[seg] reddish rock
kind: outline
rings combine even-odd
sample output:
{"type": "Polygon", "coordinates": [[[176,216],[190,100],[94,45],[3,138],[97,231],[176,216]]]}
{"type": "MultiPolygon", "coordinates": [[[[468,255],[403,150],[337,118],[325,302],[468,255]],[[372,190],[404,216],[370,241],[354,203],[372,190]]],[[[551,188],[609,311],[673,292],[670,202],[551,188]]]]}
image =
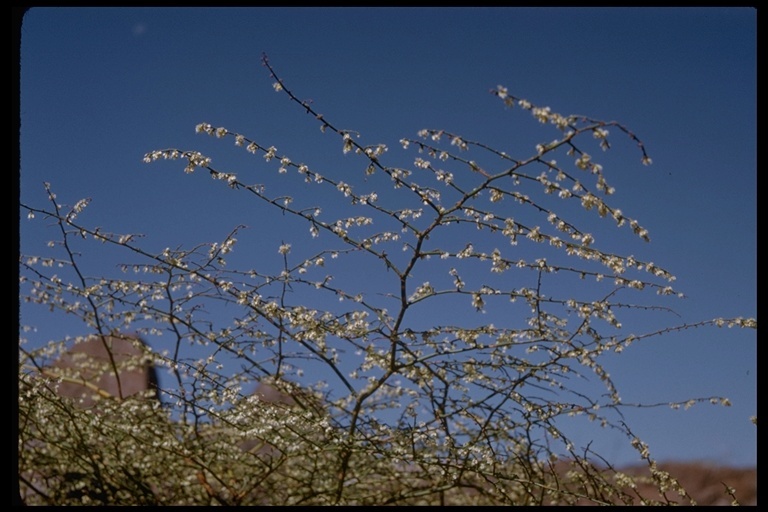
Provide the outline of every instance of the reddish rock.
{"type": "Polygon", "coordinates": [[[82,342],[75,344],[44,372],[49,376],[63,378],[58,387],[58,395],[75,399],[78,405],[84,408],[92,407],[98,401],[98,396],[107,397],[125,398],[157,387],[157,374],[149,356],[149,349],[141,339],[133,335],[110,335],[104,336],[94,335],[82,342]]]}

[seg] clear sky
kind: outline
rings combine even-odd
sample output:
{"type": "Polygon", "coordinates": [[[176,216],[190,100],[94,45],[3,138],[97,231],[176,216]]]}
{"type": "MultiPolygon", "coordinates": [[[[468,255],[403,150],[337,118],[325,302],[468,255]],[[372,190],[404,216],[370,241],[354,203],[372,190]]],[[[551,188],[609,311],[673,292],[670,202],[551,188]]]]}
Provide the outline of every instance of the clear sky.
{"type": "MultiPolygon", "coordinates": [[[[607,178],[617,189],[614,202],[648,228],[652,242],[629,249],[671,271],[687,298],[671,304],[680,316],[667,319],[673,324],[725,317],[756,315],[756,9],[742,8],[35,8],[26,13],[21,29],[21,147],[20,198],[24,204],[47,208],[42,182],[49,181],[61,201],[72,205],[84,196],[93,199],[82,222],[114,231],[145,233],[142,244],[151,250],[220,240],[238,223],[250,225],[236,251],[276,258],[281,226],[253,217],[248,201],[200,174],[185,176],[182,163],[142,163],[144,153],[162,148],[198,149],[232,172],[267,172],[264,165],[247,169],[241,148],[194,132],[201,121],[229,128],[320,168],[333,165],[354,166],[342,157],[338,141],[320,137],[318,123],[273,90],[269,73],[259,62],[263,51],[292,90],[341,127],[358,131],[365,143],[385,143],[406,166],[415,153],[403,153],[397,141],[424,128],[443,128],[523,157],[532,155],[534,140],[546,143],[558,134],[544,130],[522,109],[507,110],[488,90],[504,84],[510,93],[560,112],[622,122],[642,139],[654,163],[644,168],[634,145],[618,133],[612,134],[613,149],[602,157],[607,178]],[[532,131],[511,129],[515,116],[532,131]]],[[[635,345],[608,365],[626,401],[662,402],[714,395],[730,397],[731,408],[701,405],[685,412],[665,408],[628,411],[628,420],[659,460],[704,460],[735,465],[756,465],[756,428],[748,419],[756,413],[756,330],[697,329],[635,345]]],[[[46,310],[23,307],[20,321],[39,330],[26,336],[34,343],[84,333],[82,326],[63,318],[53,322],[46,310]]],[[[56,232],[21,217],[20,246],[22,254],[41,254],[56,232]]],[[[603,454],[619,463],[635,458],[624,442],[603,439],[603,454]]],[[[89,256],[91,272],[115,265],[89,256]]]]}

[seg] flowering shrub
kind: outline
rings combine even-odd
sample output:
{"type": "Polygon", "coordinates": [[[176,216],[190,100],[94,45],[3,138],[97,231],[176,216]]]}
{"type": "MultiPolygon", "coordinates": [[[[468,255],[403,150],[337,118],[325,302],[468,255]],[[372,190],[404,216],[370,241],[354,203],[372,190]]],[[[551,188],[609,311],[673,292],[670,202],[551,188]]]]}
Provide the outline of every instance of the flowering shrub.
{"type": "MultiPolygon", "coordinates": [[[[502,504],[645,503],[686,501],[685,490],[656,464],[648,448],[623,421],[621,395],[601,360],[639,341],[688,328],[725,325],[756,329],[756,319],[712,319],[638,333],[626,332],[621,316],[668,310],[659,301],[678,296],[672,273],[652,262],[600,249],[598,237],[585,226],[610,223],[648,242],[649,231],[611,202],[614,189],[589,149],[609,150],[614,132],[630,138],[645,166],[652,163],[640,139],[622,124],[557,113],[516,97],[502,85],[491,91],[505,108],[530,112],[537,122],[552,126],[556,138],[533,147],[529,156],[515,156],[445,130],[425,129],[398,143],[415,156],[409,168],[388,163],[396,159],[385,144],[367,144],[297,97],[263,57],[276,91],[310,115],[326,135],[337,137],[343,153],[359,162],[359,174],[320,170],[247,135],[201,122],[196,132],[233,143],[276,172],[271,186],[251,183],[247,174],[223,170],[199,151],[170,148],[148,152],[143,161],[179,160],[186,173],[204,172],[233,190],[268,206],[284,227],[284,241],[274,248],[282,267],[228,268],[241,225],[219,242],[152,252],[139,245],[139,236],[106,232],[80,221],[88,201],[66,208],[48,186],[49,208],[21,205],[30,218],[52,219],[60,231],[51,256],[21,255],[22,300],[79,315],[90,330],[105,335],[131,328],[148,338],[171,338],[170,349],[148,354],[174,381],[160,388],[161,401],[104,397],[98,414],[56,394],[58,380],[41,372],[60,348],[58,344],[20,351],[20,482],[25,502],[38,504],[502,504]],[[567,425],[581,419],[621,433],[647,463],[656,498],[642,497],[635,478],[615,471],[596,452],[572,442],[567,425]],[[119,249],[131,258],[118,277],[90,277],[79,260],[80,246],[93,240],[119,249]],[[264,378],[295,399],[291,404],[268,403],[245,391],[264,378]],[[541,256],[523,260],[522,246],[537,248],[541,256]],[[640,305],[633,296],[650,293],[656,302],[640,305]],[[227,312],[214,321],[206,312],[227,312]],[[482,313],[503,322],[482,322],[482,313]]],[[[705,401],[727,405],[725,397],[705,397],[668,405],[678,408],[705,401]]]]}

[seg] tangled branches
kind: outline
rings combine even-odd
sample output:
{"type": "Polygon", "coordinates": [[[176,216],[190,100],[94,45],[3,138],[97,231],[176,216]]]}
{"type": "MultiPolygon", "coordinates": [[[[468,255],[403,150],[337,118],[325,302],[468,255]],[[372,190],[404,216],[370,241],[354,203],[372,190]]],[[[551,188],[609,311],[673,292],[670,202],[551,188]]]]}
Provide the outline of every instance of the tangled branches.
{"type": "MultiPolygon", "coordinates": [[[[143,161],[181,160],[187,175],[201,169],[237,194],[254,199],[272,211],[281,228],[278,267],[228,268],[243,226],[232,229],[222,241],[154,252],[141,246],[137,235],[109,233],[80,222],[87,200],[65,209],[49,187],[50,208],[23,205],[29,216],[51,219],[60,231],[55,256],[21,256],[24,300],[76,315],[94,332],[105,336],[132,328],[167,348],[148,356],[174,380],[159,389],[162,403],[109,397],[97,416],[56,395],[57,380],[40,371],[58,351],[56,346],[21,351],[21,472],[28,501],[45,503],[228,504],[541,504],[675,502],[687,496],[673,477],[659,470],[649,451],[624,422],[622,409],[648,404],[626,404],[601,359],[644,339],[690,328],[726,325],[756,328],[755,319],[713,319],[638,333],[625,332],[621,313],[667,313],[672,309],[658,301],[679,296],[671,273],[652,262],[598,248],[605,222],[627,228],[640,240],[649,241],[649,231],[610,201],[614,189],[586,148],[591,141],[608,151],[610,131],[622,133],[638,146],[642,164],[652,163],[640,139],[619,123],[557,113],[513,96],[502,85],[491,91],[505,107],[520,107],[554,129],[558,138],[535,146],[530,156],[518,157],[445,130],[424,129],[398,143],[406,151],[417,151],[411,166],[391,164],[396,158],[384,143],[366,144],[297,96],[262,57],[276,90],[308,114],[326,136],[337,137],[343,155],[354,156],[354,170],[324,171],[278,151],[269,141],[258,141],[226,128],[200,122],[196,132],[231,141],[277,172],[255,185],[248,171],[238,174],[214,166],[214,159],[193,150],[169,148],[148,152],[143,161]],[[568,427],[575,418],[621,433],[647,463],[658,497],[641,497],[635,479],[617,472],[597,453],[572,441],[568,427]],[[119,264],[120,275],[87,277],[75,248],[94,239],[140,261],[119,264]],[[291,405],[268,404],[243,390],[264,378],[288,394],[291,405]],[[651,291],[658,300],[642,304],[630,298],[651,291]]],[[[686,407],[700,401],[727,404],[725,397],[704,397],[664,406],[686,407]]]]}

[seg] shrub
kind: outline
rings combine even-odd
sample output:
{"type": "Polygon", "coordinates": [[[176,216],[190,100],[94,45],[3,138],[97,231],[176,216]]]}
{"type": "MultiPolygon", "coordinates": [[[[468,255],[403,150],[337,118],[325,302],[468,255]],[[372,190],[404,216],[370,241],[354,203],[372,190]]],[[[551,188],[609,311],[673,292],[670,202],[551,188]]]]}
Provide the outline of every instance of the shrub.
{"type": "MultiPolygon", "coordinates": [[[[66,208],[49,188],[50,208],[22,205],[30,217],[52,218],[60,233],[55,256],[21,256],[23,300],[77,315],[95,333],[107,335],[132,329],[151,340],[162,335],[168,350],[149,354],[157,367],[171,372],[173,384],[160,387],[161,402],[105,397],[97,415],[56,394],[57,380],[40,373],[60,348],[22,349],[20,361],[20,476],[26,502],[56,504],[481,504],[674,503],[687,496],[671,475],[659,469],[648,448],[623,420],[621,396],[602,360],[639,341],[695,327],[730,326],[757,328],[754,318],[712,319],[632,333],[621,322],[670,310],[665,301],[677,297],[673,275],[656,264],[600,247],[596,234],[612,224],[648,242],[648,231],[610,201],[613,188],[589,150],[611,148],[612,134],[625,136],[636,146],[641,164],[652,163],[641,140],[623,124],[558,113],[516,97],[501,85],[492,91],[504,108],[527,111],[557,134],[528,156],[515,156],[455,133],[429,128],[398,142],[415,154],[412,166],[399,166],[385,144],[361,142],[363,136],[342,128],[297,97],[263,57],[277,93],[284,94],[359,164],[357,172],[319,170],[241,133],[201,122],[195,130],[233,143],[276,171],[266,186],[214,166],[213,159],[195,150],[170,148],[147,152],[144,162],[181,161],[185,173],[206,172],[217,182],[262,204],[272,216],[258,222],[281,222],[283,241],[271,250],[281,258],[279,267],[228,268],[242,226],[235,227],[219,242],[154,251],[141,247],[138,235],[105,232],[79,221],[87,200],[66,208]],[[570,439],[570,426],[581,419],[621,433],[647,463],[656,498],[642,497],[634,477],[620,473],[589,446],[578,446],[570,439]],[[118,276],[89,277],[79,260],[80,246],[95,241],[131,256],[118,276]],[[264,379],[291,399],[271,403],[243,390],[264,379]],[[522,259],[532,246],[539,257],[522,259]],[[643,305],[634,297],[656,296],[643,305]]],[[[680,407],[704,401],[728,405],[725,398],[705,397],[668,405],[680,407]]]]}

